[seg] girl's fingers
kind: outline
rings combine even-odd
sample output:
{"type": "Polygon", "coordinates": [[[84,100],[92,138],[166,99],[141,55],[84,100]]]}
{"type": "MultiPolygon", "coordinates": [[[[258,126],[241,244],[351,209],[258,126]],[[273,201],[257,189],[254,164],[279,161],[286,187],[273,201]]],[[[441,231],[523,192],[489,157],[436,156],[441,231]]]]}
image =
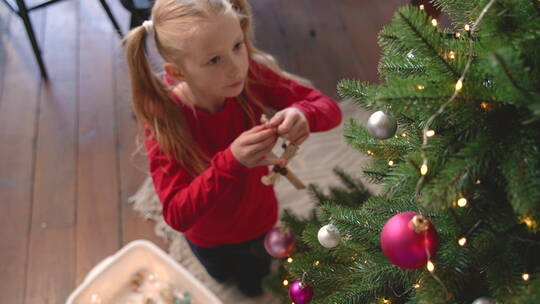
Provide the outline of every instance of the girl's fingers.
{"type": "Polygon", "coordinates": [[[278,133],[280,136],[284,136],[286,134],[290,132],[290,131],[296,123],[298,119],[297,118],[296,116],[291,115],[287,115],[284,120],[278,127],[278,133]]]}
{"type": "Polygon", "coordinates": [[[274,127],[274,128],[280,125],[283,121],[285,117],[284,113],[282,112],[278,112],[278,113],[273,116],[275,117],[272,117],[268,124],[269,124],[270,127],[274,127]]]}
{"type": "Polygon", "coordinates": [[[309,136],[309,133],[305,133],[307,134],[302,135],[296,139],[294,140],[293,141],[294,144],[298,146],[302,144],[309,136]]]}
{"type": "Polygon", "coordinates": [[[276,130],[274,129],[265,129],[255,132],[257,133],[246,134],[244,140],[243,138],[242,145],[244,146],[256,144],[262,141],[264,141],[270,138],[276,137],[276,130]]]}
{"type": "Polygon", "coordinates": [[[266,140],[262,142],[258,143],[252,147],[253,149],[251,153],[250,154],[254,155],[263,152],[266,154],[266,153],[270,152],[276,143],[277,141],[277,137],[273,138],[269,138],[266,140]]]}
{"type": "Polygon", "coordinates": [[[277,158],[271,158],[264,156],[258,161],[257,166],[272,166],[276,165],[285,166],[286,164],[286,160],[277,158]]]}

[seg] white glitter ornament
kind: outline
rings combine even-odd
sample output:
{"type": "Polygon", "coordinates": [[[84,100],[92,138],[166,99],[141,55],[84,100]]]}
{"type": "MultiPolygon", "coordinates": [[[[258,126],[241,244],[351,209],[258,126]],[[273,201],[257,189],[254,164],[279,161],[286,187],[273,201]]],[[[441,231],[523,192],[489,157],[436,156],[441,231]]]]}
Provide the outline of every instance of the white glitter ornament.
{"type": "Polygon", "coordinates": [[[324,226],[319,230],[318,235],[318,239],[321,245],[327,248],[332,248],[338,245],[341,239],[340,234],[337,228],[332,224],[329,224],[324,226]]]}

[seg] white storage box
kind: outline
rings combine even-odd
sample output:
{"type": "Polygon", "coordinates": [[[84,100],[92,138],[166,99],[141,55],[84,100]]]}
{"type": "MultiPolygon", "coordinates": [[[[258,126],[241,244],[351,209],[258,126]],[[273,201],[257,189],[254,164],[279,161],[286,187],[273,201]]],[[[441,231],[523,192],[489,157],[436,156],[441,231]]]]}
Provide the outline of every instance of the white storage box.
{"type": "Polygon", "coordinates": [[[220,300],[191,274],[162,250],[151,242],[143,240],[136,240],[126,245],[115,254],[105,259],[92,269],[78,288],[68,298],[66,304],[93,303],[109,304],[114,302],[119,293],[126,289],[130,284],[134,275],[141,271],[155,274],[161,280],[170,283],[181,292],[186,291],[190,293],[193,304],[223,304],[220,300]],[[100,301],[94,301],[99,297],[100,301]]]}

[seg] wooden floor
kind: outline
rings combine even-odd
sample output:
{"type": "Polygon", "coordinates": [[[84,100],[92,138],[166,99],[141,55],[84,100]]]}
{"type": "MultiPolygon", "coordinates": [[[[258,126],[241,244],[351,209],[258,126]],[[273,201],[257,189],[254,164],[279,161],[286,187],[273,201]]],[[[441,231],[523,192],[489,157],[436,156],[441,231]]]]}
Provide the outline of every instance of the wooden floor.
{"type": "MultiPolygon", "coordinates": [[[[0,303],[62,303],[95,264],[133,239],[149,239],[163,248],[167,245],[153,234],[153,224],[145,221],[132,211],[127,199],[145,178],[145,160],[143,156],[134,157],[136,127],[129,108],[129,87],[119,39],[97,0],[69,0],[30,13],[50,76],[48,85],[42,81],[21,21],[0,2],[0,207],[0,303]]],[[[289,71],[308,77],[325,93],[336,97],[335,86],[339,79],[348,77],[377,82],[376,68],[379,55],[376,36],[382,25],[389,22],[393,11],[405,1],[333,0],[252,0],[256,21],[258,47],[275,55],[289,71]]],[[[125,31],[129,16],[117,1],[108,1],[125,31]]]]}

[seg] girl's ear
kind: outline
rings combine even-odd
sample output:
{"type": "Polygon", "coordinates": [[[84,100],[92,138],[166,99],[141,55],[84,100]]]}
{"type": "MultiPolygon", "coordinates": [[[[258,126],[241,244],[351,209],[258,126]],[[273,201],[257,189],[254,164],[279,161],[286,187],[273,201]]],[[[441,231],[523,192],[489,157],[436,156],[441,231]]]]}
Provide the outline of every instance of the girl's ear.
{"type": "Polygon", "coordinates": [[[178,81],[184,81],[185,79],[185,75],[181,69],[176,65],[172,63],[165,63],[163,67],[164,70],[168,76],[178,81]]]}

